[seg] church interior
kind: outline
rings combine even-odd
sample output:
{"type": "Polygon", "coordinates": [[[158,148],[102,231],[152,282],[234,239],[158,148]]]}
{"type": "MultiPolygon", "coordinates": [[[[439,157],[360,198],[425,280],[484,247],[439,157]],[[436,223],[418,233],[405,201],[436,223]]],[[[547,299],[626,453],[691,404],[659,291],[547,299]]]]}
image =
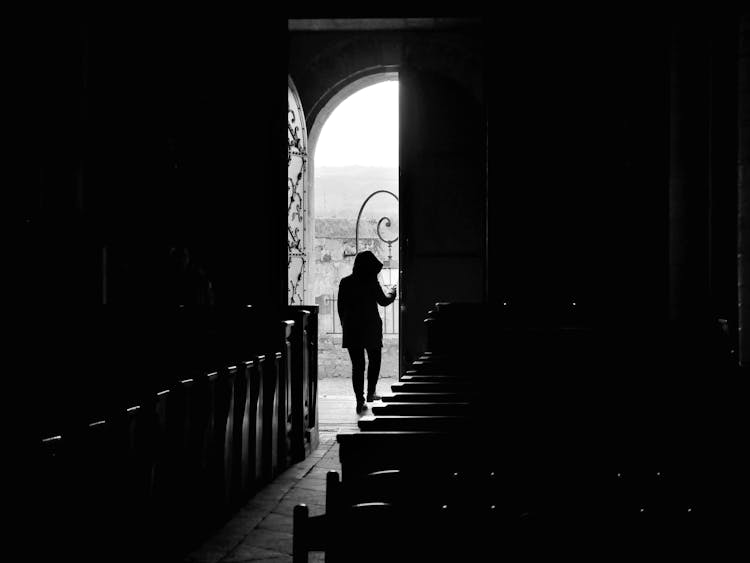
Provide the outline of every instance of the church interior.
{"type": "MultiPolygon", "coordinates": [[[[308,134],[323,121],[329,102],[351,85],[398,73],[399,123],[401,357],[400,380],[382,409],[366,418],[357,434],[340,437],[343,493],[327,515],[306,519],[295,511],[295,549],[304,550],[303,530],[329,561],[455,560],[470,542],[509,560],[543,560],[566,553],[594,560],[632,560],[649,540],[672,554],[718,553],[732,544],[744,524],[744,375],[750,362],[750,209],[750,14],[744,9],[675,5],[665,10],[558,7],[506,7],[479,17],[335,17],[249,16],[185,7],[171,13],[95,13],[33,18],[18,56],[19,159],[10,272],[18,364],[9,396],[19,448],[19,539],[45,559],[70,555],[74,560],[177,561],[265,485],[318,447],[316,311],[289,275],[294,259],[305,261],[304,240],[290,229],[295,181],[289,167],[307,148],[288,120],[287,160],[284,164],[284,91],[295,92],[308,134]],[[385,552],[354,545],[354,538],[379,527],[399,528],[402,545],[385,552]],[[346,502],[387,483],[387,501],[346,502]],[[484,494],[492,494],[491,514],[474,508],[484,494]],[[461,471],[476,477],[455,485],[445,480],[461,471]],[[469,482],[488,478],[493,481],[479,493],[469,482]]],[[[311,210],[296,216],[303,228],[311,210]]]]}

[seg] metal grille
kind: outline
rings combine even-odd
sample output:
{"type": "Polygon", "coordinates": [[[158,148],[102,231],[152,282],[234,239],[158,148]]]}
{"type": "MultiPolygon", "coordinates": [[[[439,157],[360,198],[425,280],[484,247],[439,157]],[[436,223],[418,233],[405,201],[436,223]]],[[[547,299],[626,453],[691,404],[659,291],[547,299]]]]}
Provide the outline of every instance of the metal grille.
{"type": "Polygon", "coordinates": [[[288,304],[293,305],[303,304],[305,291],[307,262],[307,255],[305,246],[306,210],[306,198],[307,140],[303,111],[296,90],[290,79],[288,90],[288,237],[288,304]]]}

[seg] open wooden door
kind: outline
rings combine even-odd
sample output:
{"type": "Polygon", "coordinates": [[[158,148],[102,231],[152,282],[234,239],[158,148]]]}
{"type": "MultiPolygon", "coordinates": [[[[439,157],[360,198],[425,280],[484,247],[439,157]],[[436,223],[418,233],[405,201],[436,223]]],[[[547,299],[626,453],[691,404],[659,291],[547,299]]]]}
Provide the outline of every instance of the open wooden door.
{"type": "Polygon", "coordinates": [[[401,365],[400,372],[426,348],[423,320],[433,304],[440,301],[483,301],[486,297],[486,130],[486,121],[482,101],[447,77],[403,66],[399,74],[400,142],[400,233],[401,365]]]}
{"type": "Polygon", "coordinates": [[[300,305],[306,303],[308,261],[307,250],[311,233],[309,216],[308,171],[307,130],[301,102],[291,77],[288,78],[288,215],[287,251],[288,255],[288,285],[287,296],[289,305],[300,305]]]}

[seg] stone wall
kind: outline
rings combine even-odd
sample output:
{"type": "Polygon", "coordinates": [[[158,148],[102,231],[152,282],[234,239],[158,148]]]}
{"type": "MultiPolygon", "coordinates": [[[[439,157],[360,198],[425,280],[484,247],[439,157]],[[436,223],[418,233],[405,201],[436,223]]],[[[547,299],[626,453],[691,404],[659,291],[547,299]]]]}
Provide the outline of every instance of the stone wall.
{"type": "MultiPolygon", "coordinates": [[[[318,370],[319,378],[342,377],[351,377],[351,365],[347,350],[341,347],[341,335],[321,332],[319,336],[318,359],[318,370]]],[[[384,335],[384,344],[382,352],[382,360],[380,377],[398,378],[398,335],[384,335]]]]}

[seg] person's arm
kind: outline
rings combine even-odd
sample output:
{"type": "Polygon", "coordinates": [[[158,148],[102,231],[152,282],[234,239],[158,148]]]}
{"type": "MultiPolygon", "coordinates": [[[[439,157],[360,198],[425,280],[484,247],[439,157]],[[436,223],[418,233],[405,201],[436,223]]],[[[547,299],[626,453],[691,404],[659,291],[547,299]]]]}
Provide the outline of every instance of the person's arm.
{"type": "Polygon", "coordinates": [[[397,294],[395,290],[394,290],[387,295],[383,292],[379,282],[375,282],[376,292],[376,300],[379,305],[384,307],[389,305],[394,302],[397,294]]]}

